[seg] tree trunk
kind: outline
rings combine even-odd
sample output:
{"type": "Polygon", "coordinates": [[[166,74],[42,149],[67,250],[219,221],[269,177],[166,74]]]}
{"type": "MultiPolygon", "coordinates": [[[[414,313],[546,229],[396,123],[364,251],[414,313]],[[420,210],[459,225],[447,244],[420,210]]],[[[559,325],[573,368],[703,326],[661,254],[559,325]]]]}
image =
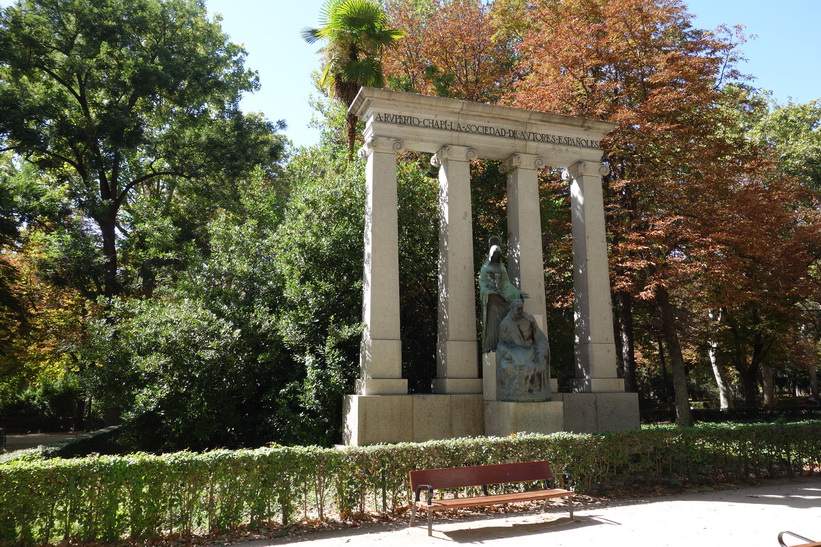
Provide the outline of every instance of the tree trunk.
{"type": "Polygon", "coordinates": [[[110,202],[103,213],[97,220],[100,230],[103,242],[103,251],[105,262],[105,275],[103,291],[104,296],[109,298],[118,294],[119,290],[117,278],[118,262],[116,243],[116,224],[117,208],[110,202]]]}
{"type": "MultiPolygon", "coordinates": [[[[713,338],[708,341],[709,348],[708,352],[711,365],[718,389],[720,402],[720,408],[722,411],[727,410],[733,407],[733,402],[732,389],[728,380],[725,368],[719,362],[718,356],[719,350],[719,342],[713,338]]],[[[721,312],[709,311],[709,318],[715,322],[714,328],[721,322],[721,312]]]]}
{"type": "Polygon", "coordinates": [[[638,392],[638,386],[636,370],[632,308],[632,297],[627,291],[618,291],[616,295],[618,322],[619,331],[618,335],[622,364],[624,369],[623,373],[625,389],[625,392],[638,392]]]}
{"type": "Polygon", "coordinates": [[[666,363],[664,347],[662,338],[657,338],[659,359],[662,375],[662,381],[665,404],[665,408],[669,410],[671,407],[671,399],[669,387],[670,385],[670,379],[666,363]]]}
{"type": "MultiPolygon", "coordinates": [[[[758,391],[758,379],[759,373],[764,365],[764,361],[772,345],[772,339],[763,335],[759,330],[753,337],[752,348],[752,353],[749,366],[739,368],[744,384],[746,405],[751,408],[755,408],[759,407],[758,391]]],[[[757,314],[754,318],[758,322],[757,314]]]]}
{"type": "Polygon", "coordinates": [[[774,386],[774,372],[771,366],[761,366],[761,381],[763,396],[763,406],[767,408],[773,408],[776,406],[776,402],[774,386]]]}
{"type": "Polygon", "coordinates": [[[81,394],[78,398],[75,405],[75,413],[73,419],[73,423],[72,427],[73,431],[85,431],[85,425],[86,403],[85,394],[81,394]]]}
{"type": "Polygon", "coordinates": [[[742,381],[742,383],[744,392],[745,406],[749,408],[758,408],[759,404],[758,397],[758,393],[757,368],[747,367],[738,368],[742,381]]]}
{"type": "Polygon", "coordinates": [[[811,363],[808,368],[810,384],[810,392],[811,396],[814,400],[819,401],[819,387],[818,380],[817,369],[814,363],[811,363]]]}
{"type": "Polygon", "coordinates": [[[748,408],[758,408],[758,384],[757,380],[758,366],[754,358],[748,365],[746,354],[743,347],[740,327],[731,314],[725,312],[724,317],[726,322],[732,335],[734,348],[733,357],[733,365],[739,374],[742,382],[742,387],[744,398],[744,405],[748,408]]]}
{"type": "Polygon", "coordinates": [[[355,114],[349,113],[346,116],[346,139],[348,146],[348,160],[351,161],[353,160],[356,143],[357,133],[357,126],[358,118],[355,114]]]}
{"type": "Polygon", "coordinates": [[[726,372],[720,364],[718,360],[718,343],[712,339],[709,343],[709,356],[713,372],[719,392],[720,406],[720,410],[727,410],[733,408],[732,390],[727,377],[726,372]]]}
{"type": "Polygon", "coordinates": [[[677,426],[682,427],[688,427],[693,425],[693,420],[689,402],[687,387],[686,371],[679,340],[676,329],[676,324],[672,306],[666,289],[661,288],[656,291],[656,302],[659,308],[663,332],[669,353],[672,370],[674,391],[677,419],[677,426]]]}

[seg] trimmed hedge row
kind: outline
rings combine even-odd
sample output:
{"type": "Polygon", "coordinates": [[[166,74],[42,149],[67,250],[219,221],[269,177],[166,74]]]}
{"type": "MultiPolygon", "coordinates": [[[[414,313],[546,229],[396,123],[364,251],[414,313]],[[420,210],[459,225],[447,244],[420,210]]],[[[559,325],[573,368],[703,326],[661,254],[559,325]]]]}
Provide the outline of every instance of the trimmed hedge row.
{"type": "Polygon", "coordinates": [[[573,472],[582,493],[600,485],[625,489],[640,483],[707,483],[817,473],[821,468],[821,421],[794,424],[707,426],[682,430],[669,427],[653,427],[638,431],[598,435],[560,433],[546,436],[525,434],[504,438],[475,438],[336,449],[279,446],[237,451],[216,450],[204,453],[141,454],[48,460],[30,457],[0,465],[0,541],[22,543],[56,543],[66,539],[89,541],[150,540],[169,534],[198,534],[275,521],[286,524],[302,519],[339,519],[361,511],[391,513],[410,502],[406,473],[412,469],[548,459],[556,469],[573,472]]]}

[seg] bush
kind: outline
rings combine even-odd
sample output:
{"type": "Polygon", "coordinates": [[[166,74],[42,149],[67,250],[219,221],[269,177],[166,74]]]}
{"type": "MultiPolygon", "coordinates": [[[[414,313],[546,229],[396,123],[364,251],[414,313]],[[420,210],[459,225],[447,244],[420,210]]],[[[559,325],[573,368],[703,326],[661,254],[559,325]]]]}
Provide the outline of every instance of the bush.
{"type": "Polygon", "coordinates": [[[587,434],[519,435],[508,438],[475,438],[337,449],[274,446],[252,450],[172,453],[158,456],[143,454],[48,460],[29,455],[22,459],[0,465],[0,542],[55,543],[65,539],[89,541],[146,540],[170,533],[187,535],[279,521],[284,524],[303,519],[333,519],[363,511],[393,513],[410,502],[406,473],[414,469],[548,459],[557,471],[569,471],[577,478],[579,492],[588,492],[600,485],[618,488],[646,484],[716,483],[754,478],[812,474],[821,470],[821,421],[792,424],[713,426],[685,429],[662,427],[612,434],[587,434]]]}
{"type": "Polygon", "coordinates": [[[70,373],[57,380],[44,379],[38,386],[30,387],[9,400],[0,403],[0,427],[4,427],[8,432],[67,431],[72,429],[79,430],[83,429],[83,416],[78,416],[78,404],[81,408],[84,403],[85,394],[76,375],[70,373]]]}

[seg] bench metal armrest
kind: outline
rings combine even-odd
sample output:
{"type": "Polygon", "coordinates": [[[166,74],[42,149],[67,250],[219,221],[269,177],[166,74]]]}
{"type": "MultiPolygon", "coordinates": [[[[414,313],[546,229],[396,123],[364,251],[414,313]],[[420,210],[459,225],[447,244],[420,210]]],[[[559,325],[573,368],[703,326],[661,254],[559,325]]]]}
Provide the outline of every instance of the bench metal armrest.
{"type": "MultiPolygon", "coordinates": [[[[555,474],[562,477],[562,488],[573,492],[575,488],[575,482],[569,472],[561,472],[555,474]]],[[[546,488],[551,489],[560,487],[555,484],[555,476],[553,479],[549,479],[545,480],[546,488]]]]}
{"type": "Polygon", "coordinates": [[[576,484],[571,473],[567,472],[562,472],[557,474],[563,476],[563,484],[565,489],[571,491],[575,491],[576,484]]]}
{"type": "Polygon", "coordinates": [[[429,506],[431,504],[433,495],[433,489],[432,485],[423,485],[425,484],[417,486],[415,493],[415,498],[414,502],[420,502],[420,494],[423,489],[427,491],[426,502],[429,506]]]}
{"type": "Polygon", "coordinates": [[[779,544],[783,547],[788,547],[784,540],[784,535],[789,535],[800,540],[810,544],[814,543],[813,540],[807,538],[792,532],[788,531],[784,531],[778,534],[778,540],[779,544]]]}

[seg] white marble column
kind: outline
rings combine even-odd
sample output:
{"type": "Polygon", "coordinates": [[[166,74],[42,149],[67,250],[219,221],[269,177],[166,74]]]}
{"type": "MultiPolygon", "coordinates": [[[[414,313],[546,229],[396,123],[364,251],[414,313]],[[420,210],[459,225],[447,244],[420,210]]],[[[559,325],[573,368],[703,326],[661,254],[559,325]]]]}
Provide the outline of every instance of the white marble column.
{"type": "Polygon", "coordinates": [[[437,377],[434,381],[434,393],[482,393],[482,381],[479,377],[476,323],[475,288],[470,181],[470,162],[477,157],[475,151],[467,147],[455,146],[443,146],[433,158],[433,164],[439,167],[439,213],[440,219],[438,281],[439,291],[437,353],[437,377]]]}
{"type": "Polygon", "coordinates": [[[511,281],[530,297],[524,300],[524,309],[535,317],[543,332],[547,334],[543,252],[538,181],[538,169],[544,166],[543,157],[525,154],[513,154],[502,167],[507,174],[507,189],[508,251],[507,266],[511,281]]]}
{"type": "Polygon", "coordinates": [[[376,137],[368,139],[360,151],[360,156],[366,158],[366,201],[364,247],[363,302],[363,316],[364,328],[360,350],[360,378],[357,383],[357,393],[361,395],[407,394],[407,380],[402,378],[401,342],[400,331],[397,188],[396,171],[396,153],[404,148],[400,140],[376,137]]]}
{"type": "Polygon", "coordinates": [[[608,267],[606,232],[603,200],[602,177],[608,173],[608,167],[597,162],[578,162],[564,171],[563,178],[571,184],[571,200],[574,267],[574,287],[575,345],[576,375],[574,392],[624,392],[623,379],[618,379],[608,267]]]}

